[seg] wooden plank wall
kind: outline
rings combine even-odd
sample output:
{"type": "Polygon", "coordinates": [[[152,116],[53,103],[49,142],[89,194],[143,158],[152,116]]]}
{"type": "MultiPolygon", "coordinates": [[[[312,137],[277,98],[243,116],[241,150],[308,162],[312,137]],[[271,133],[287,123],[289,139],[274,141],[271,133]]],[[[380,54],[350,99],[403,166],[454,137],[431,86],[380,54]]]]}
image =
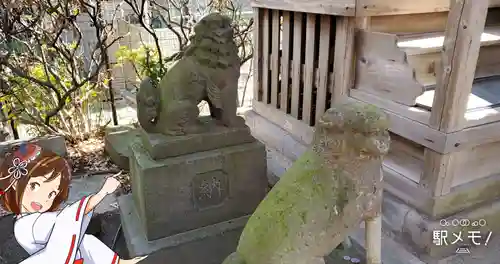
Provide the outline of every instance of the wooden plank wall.
{"type": "Polygon", "coordinates": [[[255,8],[255,34],[254,39],[256,47],[255,71],[256,77],[254,91],[256,100],[274,108],[278,109],[313,127],[316,120],[330,107],[331,97],[330,87],[334,84],[333,75],[336,25],[337,17],[330,15],[326,15],[276,10],[261,8],[255,8]]]}

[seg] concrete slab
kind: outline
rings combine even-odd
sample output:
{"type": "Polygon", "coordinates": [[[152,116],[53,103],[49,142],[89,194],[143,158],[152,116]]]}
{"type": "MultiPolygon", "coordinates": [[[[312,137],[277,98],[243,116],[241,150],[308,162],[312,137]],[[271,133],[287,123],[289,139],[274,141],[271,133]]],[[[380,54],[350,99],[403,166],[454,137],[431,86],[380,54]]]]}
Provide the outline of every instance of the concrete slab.
{"type": "Polygon", "coordinates": [[[155,253],[139,263],[181,263],[185,264],[196,263],[215,263],[220,264],[225,257],[235,250],[239,236],[248,219],[248,215],[242,217],[193,230],[157,240],[148,241],[144,232],[133,203],[133,199],[131,195],[125,195],[118,198],[119,207],[122,218],[122,227],[129,251],[130,257],[143,256],[153,253],[155,253]],[[194,263],[191,259],[200,254],[202,255],[197,257],[199,261],[194,263]],[[208,261],[215,258],[218,262],[208,261]],[[152,261],[162,259],[164,260],[160,262],[152,261]],[[188,259],[185,261],[180,261],[183,259],[188,259]],[[207,261],[203,260],[207,257],[207,261]]]}
{"type": "Polygon", "coordinates": [[[136,140],[140,140],[139,130],[129,125],[130,126],[121,126],[111,127],[106,130],[105,140],[105,144],[104,148],[105,152],[110,158],[119,168],[127,170],[129,169],[129,158],[131,154],[129,147],[130,143],[136,140]]]}
{"type": "MultiPolygon", "coordinates": [[[[87,196],[95,193],[100,190],[105,180],[106,175],[96,175],[91,177],[85,177],[73,179],[70,185],[70,191],[68,199],[66,204],[70,204],[80,200],[83,196],[87,196]]],[[[112,194],[104,198],[104,200],[97,206],[95,210],[95,214],[100,214],[111,211],[117,210],[118,206],[116,197],[112,194]]]]}
{"type": "Polygon", "coordinates": [[[57,154],[61,156],[66,156],[67,152],[64,136],[55,135],[53,136],[48,136],[29,139],[22,139],[5,141],[0,143],[0,153],[3,153],[8,150],[15,146],[17,146],[23,143],[27,143],[28,142],[32,143],[37,144],[42,147],[52,151],[57,154]]]}

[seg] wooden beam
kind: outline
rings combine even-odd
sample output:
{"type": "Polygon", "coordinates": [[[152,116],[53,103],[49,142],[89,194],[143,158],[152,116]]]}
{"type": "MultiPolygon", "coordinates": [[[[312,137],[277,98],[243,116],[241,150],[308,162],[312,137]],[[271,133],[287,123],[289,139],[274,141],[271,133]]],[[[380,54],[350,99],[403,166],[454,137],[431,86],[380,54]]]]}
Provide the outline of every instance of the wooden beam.
{"type": "Polygon", "coordinates": [[[358,100],[367,103],[372,104],[385,110],[391,118],[391,122],[403,122],[392,125],[391,131],[398,134],[419,144],[427,147],[439,153],[445,154],[460,151],[466,149],[471,149],[477,146],[500,141],[500,122],[496,122],[479,126],[467,128],[460,131],[447,134],[436,130],[428,126],[429,112],[415,107],[410,107],[399,104],[393,102],[370,94],[357,89],[350,90],[350,95],[354,100],[358,100]],[[413,134],[417,128],[421,134],[429,136],[423,138],[413,134]],[[436,146],[434,140],[439,142],[436,146]]]}
{"type": "Polygon", "coordinates": [[[458,0],[452,2],[450,13],[448,17],[447,27],[445,35],[444,47],[441,72],[438,76],[435,97],[433,103],[430,121],[430,125],[435,128],[445,132],[454,132],[462,129],[465,122],[464,117],[469,96],[471,90],[480,48],[480,38],[484,29],[488,7],[489,0],[458,0]]]}
{"type": "Polygon", "coordinates": [[[260,115],[264,117],[284,130],[291,134],[294,138],[299,139],[306,144],[310,144],[312,141],[314,132],[314,128],[281,111],[270,106],[262,103],[263,102],[253,101],[253,110],[260,115]]]}
{"type": "Polygon", "coordinates": [[[253,69],[253,86],[254,91],[253,97],[258,101],[262,101],[262,62],[263,64],[262,57],[262,9],[257,8],[253,8],[254,16],[254,31],[253,35],[254,47],[254,54],[253,58],[254,62],[253,69]]]}
{"type": "MultiPolygon", "coordinates": [[[[421,0],[417,1],[413,0],[400,0],[396,1],[390,0],[357,0],[356,9],[356,16],[376,16],[399,15],[409,14],[441,12],[450,10],[450,0],[421,0]]],[[[496,7],[500,6],[500,0],[489,0],[489,7],[496,7]]]]}
{"type": "Polygon", "coordinates": [[[445,30],[448,12],[432,12],[434,13],[412,14],[383,16],[377,16],[371,17],[372,31],[397,34],[397,33],[404,34],[420,33],[425,32],[437,32],[445,30]]]}
{"type": "Polygon", "coordinates": [[[355,16],[355,0],[307,0],[308,1],[300,0],[251,0],[251,5],[254,7],[265,8],[308,13],[333,15],[340,16],[355,16]]]}
{"type": "Polygon", "coordinates": [[[481,145],[500,141],[500,122],[497,122],[488,124],[475,127],[467,128],[463,130],[448,134],[447,135],[444,151],[446,153],[450,152],[454,152],[465,149],[471,149],[477,146],[481,145]]]}
{"type": "MultiPolygon", "coordinates": [[[[397,113],[386,110],[386,114],[389,116],[390,122],[390,131],[403,137],[433,150],[440,153],[444,150],[446,142],[446,134],[443,133],[423,124],[405,117],[397,113]]],[[[358,101],[358,100],[353,98],[349,98],[349,100],[358,101]]]]}
{"type": "Polygon", "coordinates": [[[337,17],[335,42],[334,61],[334,78],[330,85],[331,99],[332,104],[337,100],[349,94],[349,89],[352,88],[354,81],[354,69],[355,65],[354,57],[355,35],[355,19],[347,17],[337,17]]]}
{"type": "Polygon", "coordinates": [[[441,196],[431,197],[428,191],[398,172],[395,171],[388,167],[384,164],[383,168],[384,174],[384,189],[408,204],[425,213],[432,220],[438,221],[444,217],[466,210],[478,205],[498,199],[500,192],[500,174],[498,174],[459,186],[452,188],[448,194],[441,196]]]}
{"type": "Polygon", "coordinates": [[[458,154],[457,168],[452,183],[451,188],[452,188],[488,177],[492,175],[500,173],[500,162],[498,162],[498,153],[500,153],[500,141],[498,141],[493,143],[480,145],[470,149],[464,149],[458,152],[453,152],[458,154]]]}
{"type": "Polygon", "coordinates": [[[400,0],[396,1],[386,0],[358,0],[356,12],[356,16],[369,16],[392,15],[402,14],[423,13],[446,11],[449,9],[449,0],[422,0],[418,1],[410,0],[400,0]]]}
{"type": "Polygon", "coordinates": [[[424,109],[411,106],[407,106],[402,104],[397,103],[389,99],[383,98],[363,91],[363,89],[350,89],[350,96],[354,98],[367,103],[372,104],[378,107],[391,112],[397,113],[402,116],[428,126],[430,116],[430,112],[424,109]]]}

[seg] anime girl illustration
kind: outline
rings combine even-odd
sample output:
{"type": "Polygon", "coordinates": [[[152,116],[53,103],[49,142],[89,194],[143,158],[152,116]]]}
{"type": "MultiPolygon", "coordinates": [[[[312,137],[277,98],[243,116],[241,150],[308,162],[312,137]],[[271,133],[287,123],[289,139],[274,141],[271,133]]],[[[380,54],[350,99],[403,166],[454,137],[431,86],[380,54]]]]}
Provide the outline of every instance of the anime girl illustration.
{"type": "Polygon", "coordinates": [[[63,264],[115,264],[129,262],[121,260],[119,256],[94,236],[85,234],[86,229],[89,223],[95,207],[102,201],[104,197],[114,192],[120,185],[119,181],[113,177],[108,177],[99,191],[61,209],[61,205],[68,197],[71,174],[70,167],[64,158],[35,144],[23,144],[14,152],[6,155],[5,159],[0,168],[1,205],[7,210],[15,214],[14,234],[17,242],[31,255],[20,264],[40,263],[63,264]]]}

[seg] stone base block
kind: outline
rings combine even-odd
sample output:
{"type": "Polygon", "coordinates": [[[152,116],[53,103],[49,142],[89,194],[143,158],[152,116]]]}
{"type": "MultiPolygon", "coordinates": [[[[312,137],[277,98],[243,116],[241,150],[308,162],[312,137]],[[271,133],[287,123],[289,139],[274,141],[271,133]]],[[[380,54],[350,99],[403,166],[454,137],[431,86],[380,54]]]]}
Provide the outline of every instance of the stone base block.
{"type": "Polygon", "coordinates": [[[162,134],[148,133],[141,128],[141,136],[143,145],[153,159],[156,160],[183,155],[215,149],[257,141],[251,134],[250,130],[245,124],[244,118],[238,117],[242,126],[234,127],[225,127],[216,125],[214,121],[209,117],[200,117],[200,121],[205,124],[206,132],[202,133],[182,136],[167,136],[162,134]]]}
{"type": "Polygon", "coordinates": [[[148,256],[137,263],[146,264],[168,263],[171,264],[220,264],[230,254],[235,251],[240,235],[248,217],[246,216],[209,226],[193,230],[153,241],[148,241],[142,227],[139,219],[136,213],[131,195],[126,195],[118,198],[118,202],[120,207],[121,219],[125,240],[131,257],[142,256],[148,256]]]}
{"type": "Polygon", "coordinates": [[[106,153],[110,158],[119,168],[127,170],[129,169],[129,158],[131,154],[129,147],[129,143],[140,139],[140,135],[138,129],[134,128],[130,126],[118,126],[114,127],[110,127],[106,132],[105,139],[105,146],[104,148],[106,153]]]}
{"type": "Polygon", "coordinates": [[[438,220],[431,220],[424,214],[420,213],[403,202],[387,192],[384,196],[383,211],[384,220],[383,224],[383,228],[386,232],[390,233],[392,238],[406,248],[418,255],[420,259],[429,264],[446,263],[447,259],[453,258],[459,248],[465,246],[472,252],[459,257],[464,258],[468,258],[473,262],[464,262],[467,263],[481,263],[474,261],[474,253],[484,249],[486,240],[491,231],[490,243],[495,238],[500,230],[500,201],[495,202],[453,215],[449,217],[438,220]],[[437,232],[443,236],[442,240],[435,241],[434,232],[437,232]],[[473,242],[472,236],[478,236],[473,242]]]}
{"type": "Polygon", "coordinates": [[[0,143],[0,153],[3,153],[9,150],[13,147],[17,146],[23,143],[33,143],[38,145],[43,148],[50,150],[57,154],[61,156],[66,156],[67,152],[64,136],[54,135],[52,136],[47,136],[34,138],[29,140],[21,139],[5,141],[0,143]]]}
{"type": "MultiPolygon", "coordinates": [[[[121,221],[127,248],[131,257],[147,256],[137,264],[155,264],[159,263],[180,264],[221,264],[224,259],[230,254],[236,250],[240,235],[247,221],[249,216],[245,216],[197,229],[153,241],[148,241],[144,233],[134,205],[132,195],[126,195],[118,197],[118,202],[120,209],[121,221]]],[[[364,256],[364,252],[357,244],[353,244],[353,246],[348,248],[336,249],[330,255],[325,257],[326,264],[331,264],[346,263],[345,256],[360,259],[362,263],[366,263],[364,256]]],[[[411,264],[417,264],[412,261],[411,264]]]]}
{"type": "Polygon", "coordinates": [[[23,143],[33,143],[38,145],[43,148],[47,149],[63,157],[67,155],[67,150],[64,137],[58,135],[49,136],[39,137],[28,140],[22,139],[5,141],[0,143],[0,163],[3,162],[3,158],[6,152],[10,151],[13,147],[18,146],[23,143]]]}
{"type": "Polygon", "coordinates": [[[243,216],[252,213],[265,195],[267,190],[266,160],[265,147],[259,142],[255,142],[170,158],[159,161],[153,160],[140,142],[136,142],[130,146],[132,155],[130,161],[131,182],[134,201],[148,240],[153,240],[243,216]]]}

